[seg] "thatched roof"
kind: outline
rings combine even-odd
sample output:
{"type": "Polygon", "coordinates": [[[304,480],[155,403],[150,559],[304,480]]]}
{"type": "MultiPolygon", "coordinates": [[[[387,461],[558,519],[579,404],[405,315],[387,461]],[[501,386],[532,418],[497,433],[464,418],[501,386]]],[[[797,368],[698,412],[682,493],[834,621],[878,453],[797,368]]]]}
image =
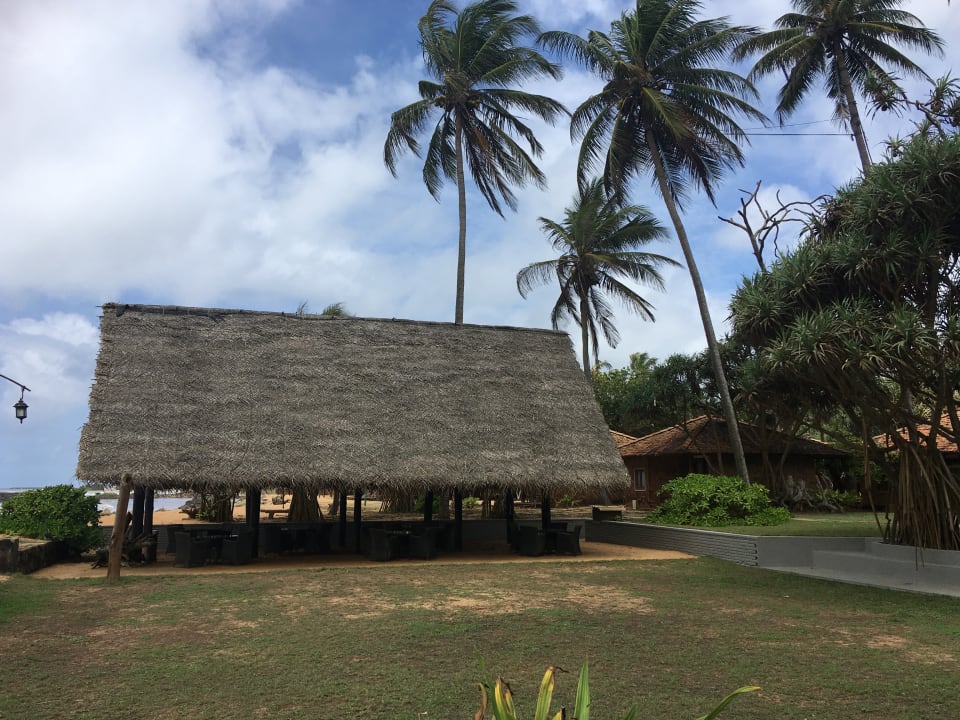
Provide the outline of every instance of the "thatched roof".
{"type": "MultiPolygon", "coordinates": [[[[710,455],[732,452],[724,419],[700,416],[678,425],[672,426],[619,446],[620,454],[625,457],[632,456],[686,455],[691,454],[710,455]]],[[[739,423],[741,439],[745,453],[750,454],[764,451],[781,454],[787,452],[794,456],[838,457],[848,454],[827,443],[811,439],[793,437],[777,431],[766,430],[744,423],[739,423]]]]}
{"type": "Polygon", "coordinates": [[[272,487],[318,483],[328,489],[351,490],[358,486],[391,490],[513,488],[540,491],[552,489],[575,493],[620,488],[629,478],[565,333],[545,330],[211,309],[110,304],[103,307],[100,350],[90,400],[90,415],[81,435],[77,477],[86,482],[117,484],[127,475],[136,484],[153,488],[272,487]]]}

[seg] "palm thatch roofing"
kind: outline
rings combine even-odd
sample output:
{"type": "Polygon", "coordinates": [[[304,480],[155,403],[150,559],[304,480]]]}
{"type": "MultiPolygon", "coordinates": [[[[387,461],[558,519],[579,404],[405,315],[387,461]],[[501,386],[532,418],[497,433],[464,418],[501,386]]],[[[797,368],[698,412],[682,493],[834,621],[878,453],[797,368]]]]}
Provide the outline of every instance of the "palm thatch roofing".
{"type": "MultiPolygon", "coordinates": [[[[732,453],[724,419],[709,417],[704,415],[692,419],[683,424],[672,426],[620,445],[619,450],[623,457],[700,454],[704,455],[727,454],[732,453]]],[[[827,443],[807,438],[794,437],[778,431],[766,430],[744,423],[739,423],[741,438],[745,454],[767,452],[779,454],[787,452],[795,456],[839,457],[848,454],[827,443]]]]}
{"type": "Polygon", "coordinates": [[[488,488],[585,493],[623,488],[629,478],[566,334],[547,330],[197,308],[108,304],[103,307],[100,348],[87,422],[81,435],[77,475],[81,481],[114,485],[126,479],[146,488],[224,489],[315,486],[348,492],[358,487],[397,492],[488,488]]]}

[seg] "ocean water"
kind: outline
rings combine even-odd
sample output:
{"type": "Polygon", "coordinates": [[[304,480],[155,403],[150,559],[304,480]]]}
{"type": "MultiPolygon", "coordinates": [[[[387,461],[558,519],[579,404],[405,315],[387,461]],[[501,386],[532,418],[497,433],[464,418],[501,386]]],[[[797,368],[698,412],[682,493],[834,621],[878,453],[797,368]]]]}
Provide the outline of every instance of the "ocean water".
{"type": "MultiPolygon", "coordinates": [[[[154,502],[154,511],[163,510],[178,509],[188,501],[188,498],[179,498],[155,497],[154,502]]],[[[101,512],[113,513],[116,511],[117,499],[105,499],[100,501],[99,505],[101,512]]],[[[128,510],[132,510],[132,495],[128,504],[128,510]]]]}
{"type": "MultiPolygon", "coordinates": [[[[154,502],[154,510],[160,510],[179,509],[182,505],[188,501],[188,498],[155,497],[154,502]]],[[[115,513],[117,503],[116,499],[104,499],[99,502],[98,506],[101,512],[110,513],[115,513]]],[[[2,498],[12,496],[28,490],[37,488],[0,488],[0,507],[2,507],[2,498]]],[[[128,507],[132,507],[132,494],[130,500],[128,507]]],[[[91,491],[87,494],[96,494],[91,491]]]]}

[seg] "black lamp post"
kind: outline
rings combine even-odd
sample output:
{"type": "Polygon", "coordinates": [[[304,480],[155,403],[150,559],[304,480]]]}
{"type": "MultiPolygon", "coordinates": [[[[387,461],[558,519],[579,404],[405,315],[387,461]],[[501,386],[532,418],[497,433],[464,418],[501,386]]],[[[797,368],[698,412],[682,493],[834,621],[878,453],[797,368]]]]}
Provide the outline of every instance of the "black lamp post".
{"type": "Polygon", "coordinates": [[[28,406],[23,399],[23,395],[25,391],[30,391],[30,388],[4,375],[0,374],[0,378],[7,380],[21,388],[21,397],[19,401],[14,404],[15,416],[20,422],[22,424],[23,420],[26,419],[28,406]]]}

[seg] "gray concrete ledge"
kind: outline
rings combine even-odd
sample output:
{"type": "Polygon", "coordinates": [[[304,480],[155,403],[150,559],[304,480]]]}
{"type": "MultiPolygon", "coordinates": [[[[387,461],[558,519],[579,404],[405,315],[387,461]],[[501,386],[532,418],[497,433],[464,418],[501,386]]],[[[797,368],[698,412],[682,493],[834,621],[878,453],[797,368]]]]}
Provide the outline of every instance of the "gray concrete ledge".
{"type": "Polygon", "coordinates": [[[889,545],[871,537],[829,537],[751,536],[688,528],[677,528],[629,522],[585,521],[586,540],[681,551],[700,556],[711,556],[740,564],[831,580],[917,592],[940,594],[960,597],[960,552],[889,545]]]}

